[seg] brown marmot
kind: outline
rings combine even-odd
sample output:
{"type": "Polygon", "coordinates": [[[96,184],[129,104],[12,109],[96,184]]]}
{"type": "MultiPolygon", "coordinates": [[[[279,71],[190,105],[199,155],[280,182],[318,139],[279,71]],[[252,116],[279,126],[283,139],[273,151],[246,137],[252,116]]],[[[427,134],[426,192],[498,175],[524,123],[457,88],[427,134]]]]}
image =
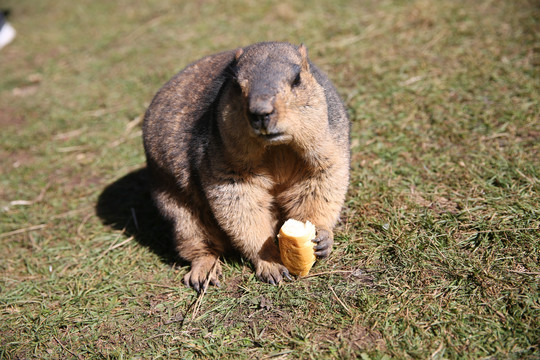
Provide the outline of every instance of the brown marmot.
{"type": "Polygon", "coordinates": [[[309,220],[316,226],[315,252],[318,257],[327,257],[333,247],[333,228],[338,220],[348,186],[350,157],[349,142],[350,125],[344,106],[331,82],[308,58],[306,46],[274,42],[265,42],[205,57],[186,67],[159,90],[145,114],[143,135],[153,197],[163,216],[171,222],[174,228],[175,243],[180,256],[191,263],[191,269],[183,281],[200,292],[207,283],[218,285],[221,269],[217,259],[228,250],[237,251],[252,263],[259,279],[276,285],[290,274],[281,263],[275,239],[280,227],[286,219],[309,220]]]}

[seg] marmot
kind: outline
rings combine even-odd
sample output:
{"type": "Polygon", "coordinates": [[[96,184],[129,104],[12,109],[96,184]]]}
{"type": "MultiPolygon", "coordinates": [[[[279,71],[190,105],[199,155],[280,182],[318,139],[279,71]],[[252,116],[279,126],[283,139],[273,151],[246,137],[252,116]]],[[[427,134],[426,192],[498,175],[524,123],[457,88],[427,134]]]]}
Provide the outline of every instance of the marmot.
{"type": "Polygon", "coordinates": [[[143,125],[143,138],[153,197],[162,215],[172,223],[177,250],[180,256],[191,263],[191,270],[184,278],[184,282],[198,291],[204,290],[205,284],[219,285],[221,268],[217,259],[228,250],[237,251],[252,263],[259,279],[275,285],[290,275],[281,263],[275,239],[280,227],[287,218],[313,222],[316,227],[315,254],[320,257],[327,257],[333,247],[333,228],[338,220],[348,186],[350,161],[349,138],[350,126],[345,107],[331,81],[308,59],[306,46],[275,42],[265,42],[204,57],[188,66],[160,89],[146,112],[143,125]]]}

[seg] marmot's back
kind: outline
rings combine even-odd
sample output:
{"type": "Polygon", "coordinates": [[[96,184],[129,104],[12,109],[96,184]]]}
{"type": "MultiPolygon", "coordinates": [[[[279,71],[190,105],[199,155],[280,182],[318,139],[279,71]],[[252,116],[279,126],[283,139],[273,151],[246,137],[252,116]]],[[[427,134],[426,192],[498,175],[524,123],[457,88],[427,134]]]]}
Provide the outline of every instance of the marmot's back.
{"type": "Polygon", "coordinates": [[[227,77],[226,71],[234,57],[234,51],[228,51],[203,58],[191,64],[175,76],[161,88],[152,101],[145,115],[143,130],[144,142],[147,158],[152,165],[164,170],[170,170],[172,174],[179,176],[183,179],[188,176],[186,164],[182,165],[183,161],[188,161],[189,151],[194,149],[189,145],[202,137],[197,132],[204,132],[204,128],[211,125],[206,123],[205,113],[209,111],[216,99],[221,88],[227,77]]]}

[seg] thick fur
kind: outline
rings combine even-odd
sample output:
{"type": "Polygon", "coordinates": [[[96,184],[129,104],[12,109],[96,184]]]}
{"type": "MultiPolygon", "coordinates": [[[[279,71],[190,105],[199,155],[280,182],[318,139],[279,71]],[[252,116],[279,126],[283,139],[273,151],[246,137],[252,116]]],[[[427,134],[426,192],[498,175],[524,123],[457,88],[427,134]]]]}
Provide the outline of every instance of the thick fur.
{"type": "Polygon", "coordinates": [[[174,225],[177,249],[180,256],[191,263],[191,270],[183,280],[199,291],[208,283],[218,284],[221,270],[217,257],[229,250],[237,251],[253,263],[257,276],[264,281],[276,284],[289,274],[280,261],[275,239],[278,229],[286,219],[309,220],[317,226],[316,255],[323,257],[330,253],[333,243],[333,229],[338,219],[344,200],[349,178],[349,123],[343,103],[327,77],[308,60],[306,48],[284,43],[260,43],[243,48],[208,56],[190,65],[174,77],[157,93],[145,115],[143,134],[148,166],[151,175],[153,197],[162,214],[174,225]]]}

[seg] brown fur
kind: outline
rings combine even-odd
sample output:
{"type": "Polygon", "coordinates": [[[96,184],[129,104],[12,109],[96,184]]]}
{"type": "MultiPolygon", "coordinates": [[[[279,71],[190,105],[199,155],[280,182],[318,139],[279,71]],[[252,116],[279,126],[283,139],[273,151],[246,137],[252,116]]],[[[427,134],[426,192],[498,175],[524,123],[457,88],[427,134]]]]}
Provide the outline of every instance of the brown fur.
{"type": "Polygon", "coordinates": [[[309,220],[317,226],[316,254],[327,257],[333,245],[333,229],[344,201],[349,175],[349,124],[344,107],[331,83],[309,60],[304,46],[296,47],[286,43],[260,43],[245,48],[209,56],[190,65],[171,80],[158,92],[146,114],[144,124],[144,141],[149,170],[152,175],[154,198],[163,215],[174,224],[177,249],[181,257],[191,262],[192,268],[185,278],[186,283],[200,290],[207,280],[217,285],[221,270],[217,258],[228,250],[238,251],[253,263],[257,276],[268,283],[278,283],[289,273],[280,262],[275,237],[279,228],[286,219],[309,220]]]}

